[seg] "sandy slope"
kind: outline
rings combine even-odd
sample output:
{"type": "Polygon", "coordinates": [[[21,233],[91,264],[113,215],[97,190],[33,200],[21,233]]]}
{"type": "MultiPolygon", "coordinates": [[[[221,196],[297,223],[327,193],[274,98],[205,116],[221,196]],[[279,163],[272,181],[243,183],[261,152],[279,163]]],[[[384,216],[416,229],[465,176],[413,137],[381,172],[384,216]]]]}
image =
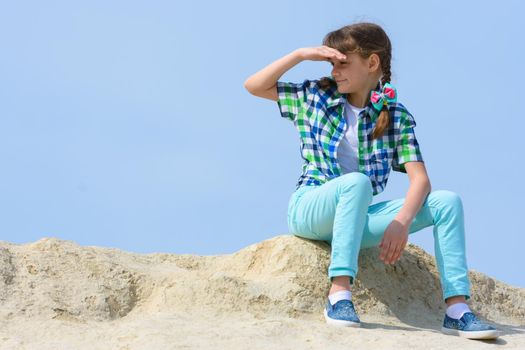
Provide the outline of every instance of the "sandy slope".
{"type": "Polygon", "coordinates": [[[445,309],[434,258],[410,242],[400,261],[393,266],[384,265],[377,257],[380,250],[373,248],[361,250],[358,277],[352,294],[363,327],[357,329],[332,327],[325,323],[322,312],[329,286],[327,271],[329,260],[329,247],[325,242],[312,241],[289,235],[282,235],[249,246],[231,255],[201,256],[158,253],[152,254],[129,253],[122,250],[90,246],[80,246],[74,242],[45,237],[33,243],[17,245],[0,240],[0,349],[178,349],[197,348],[230,349],[321,349],[331,345],[330,349],[390,349],[394,348],[443,349],[525,348],[525,288],[515,288],[471,269],[472,298],[468,303],[474,312],[504,332],[497,340],[479,341],[441,334],[440,329],[445,309]]]}

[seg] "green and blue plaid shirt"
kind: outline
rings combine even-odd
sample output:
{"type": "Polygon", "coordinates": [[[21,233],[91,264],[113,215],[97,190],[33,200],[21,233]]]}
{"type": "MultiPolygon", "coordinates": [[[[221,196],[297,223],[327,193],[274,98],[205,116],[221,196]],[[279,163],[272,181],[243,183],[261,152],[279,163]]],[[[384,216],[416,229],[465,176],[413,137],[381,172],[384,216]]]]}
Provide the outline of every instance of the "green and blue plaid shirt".
{"type": "MultiPolygon", "coordinates": [[[[345,99],[347,95],[339,93],[336,87],[331,87],[327,90],[323,90],[318,84],[319,80],[312,80],[307,79],[300,83],[277,81],[278,103],[281,116],[293,122],[300,135],[300,146],[301,156],[304,160],[302,171],[296,185],[296,189],[303,186],[320,185],[342,174],[341,168],[336,159],[338,146],[346,131],[346,121],[344,117],[345,99]]],[[[391,116],[391,122],[384,134],[375,140],[371,140],[371,135],[380,112],[375,109],[370,101],[358,117],[358,144],[359,172],[369,176],[373,189],[373,196],[381,193],[386,186],[391,167],[394,171],[406,173],[404,162],[417,161],[424,162],[414,131],[416,124],[414,118],[400,102],[387,105],[391,116]]],[[[380,87],[379,81],[375,90],[379,91],[380,87]]]]}

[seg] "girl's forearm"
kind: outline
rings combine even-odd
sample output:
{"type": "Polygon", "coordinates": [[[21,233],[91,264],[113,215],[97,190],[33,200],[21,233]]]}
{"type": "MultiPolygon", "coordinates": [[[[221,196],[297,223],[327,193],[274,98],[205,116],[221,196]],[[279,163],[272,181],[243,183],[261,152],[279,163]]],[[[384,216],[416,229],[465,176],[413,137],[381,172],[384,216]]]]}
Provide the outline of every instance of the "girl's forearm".
{"type": "Polygon", "coordinates": [[[422,206],[424,201],[431,190],[430,182],[425,179],[418,179],[411,182],[405,198],[404,204],[394,219],[406,226],[410,226],[410,225],[422,206]]]}
{"type": "Polygon", "coordinates": [[[244,86],[250,93],[255,94],[262,91],[266,91],[273,87],[281,76],[287,71],[302,61],[301,49],[297,49],[273,62],[251,76],[245,81],[244,86]]]}

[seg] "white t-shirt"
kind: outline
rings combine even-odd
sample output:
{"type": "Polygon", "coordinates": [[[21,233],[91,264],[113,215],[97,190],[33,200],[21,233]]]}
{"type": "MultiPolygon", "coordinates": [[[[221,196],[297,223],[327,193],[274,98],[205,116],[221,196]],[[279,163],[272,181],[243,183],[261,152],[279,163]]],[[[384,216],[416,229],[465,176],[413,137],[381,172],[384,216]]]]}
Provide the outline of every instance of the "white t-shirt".
{"type": "Polygon", "coordinates": [[[360,112],[365,109],[353,106],[345,98],[345,118],[347,125],[345,136],[341,140],[338,146],[337,153],[337,160],[341,167],[343,175],[350,172],[356,172],[359,170],[358,163],[358,129],[357,117],[360,112]]]}

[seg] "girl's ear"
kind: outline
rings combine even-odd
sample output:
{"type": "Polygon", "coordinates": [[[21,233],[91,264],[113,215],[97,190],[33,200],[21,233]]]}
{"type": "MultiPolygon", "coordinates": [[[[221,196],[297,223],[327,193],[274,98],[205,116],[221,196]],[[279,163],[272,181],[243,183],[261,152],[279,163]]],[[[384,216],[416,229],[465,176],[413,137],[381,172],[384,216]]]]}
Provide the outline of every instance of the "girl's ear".
{"type": "Polygon", "coordinates": [[[380,64],[380,60],[378,55],[374,53],[372,53],[368,58],[368,66],[369,72],[374,72],[379,68],[380,64]]]}

